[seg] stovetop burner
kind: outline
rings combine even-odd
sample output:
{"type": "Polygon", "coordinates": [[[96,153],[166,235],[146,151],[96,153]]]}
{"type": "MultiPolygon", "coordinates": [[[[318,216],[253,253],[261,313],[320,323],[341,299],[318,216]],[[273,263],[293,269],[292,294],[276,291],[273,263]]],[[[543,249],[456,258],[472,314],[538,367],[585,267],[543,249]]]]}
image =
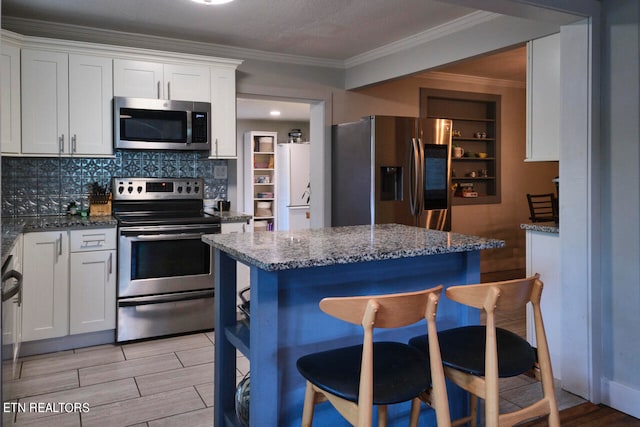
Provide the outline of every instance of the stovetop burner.
{"type": "Polygon", "coordinates": [[[202,178],[114,178],[112,185],[114,195],[113,200],[113,213],[121,226],[158,225],[205,224],[217,224],[221,222],[219,217],[207,214],[203,210],[203,195],[204,183],[202,178]]]}

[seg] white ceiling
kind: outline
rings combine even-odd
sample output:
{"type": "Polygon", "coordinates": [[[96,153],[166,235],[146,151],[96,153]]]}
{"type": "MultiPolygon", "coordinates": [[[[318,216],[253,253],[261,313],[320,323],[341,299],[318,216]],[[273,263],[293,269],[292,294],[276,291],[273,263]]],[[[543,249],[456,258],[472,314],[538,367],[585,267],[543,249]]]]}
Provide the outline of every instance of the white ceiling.
{"type": "MultiPolygon", "coordinates": [[[[91,1],[81,0],[1,0],[2,20],[41,21],[210,43],[228,47],[342,62],[420,33],[440,27],[477,11],[470,8],[435,0],[238,0],[225,5],[207,6],[187,0],[114,0],[91,1]]],[[[522,50],[515,54],[504,53],[494,58],[477,58],[440,69],[440,71],[503,79],[524,80],[524,66],[522,50]]],[[[281,120],[309,120],[309,105],[298,103],[246,99],[238,101],[238,119],[273,118],[267,114],[272,109],[282,110],[281,120]]]]}
{"type": "Polygon", "coordinates": [[[309,121],[310,117],[310,105],[306,103],[295,102],[277,101],[270,99],[259,99],[237,98],[237,119],[258,120],[275,120],[298,121],[309,121]],[[272,110],[280,111],[281,115],[276,117],[269,115],[272,110]]]}
{"type": "Polygon", "coordinates": [[[186,0],[2,0],[2,17],[15,17],[175,38],[278,53],[328,59],[344,60],[441,25],[471,13],[473,9],[432,0],[238,0],[231,3],[215,6],[199,4],[186,0]]]}

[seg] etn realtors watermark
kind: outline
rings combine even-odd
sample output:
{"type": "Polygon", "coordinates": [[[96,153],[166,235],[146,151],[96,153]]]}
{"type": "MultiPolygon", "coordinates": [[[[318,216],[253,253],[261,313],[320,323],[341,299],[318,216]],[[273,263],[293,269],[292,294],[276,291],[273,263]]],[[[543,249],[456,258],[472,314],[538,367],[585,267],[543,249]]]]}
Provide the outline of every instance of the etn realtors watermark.
{"type": "Polygon", "coordinates": [[[89,403],[85,402],[30,402],[26,403],[16,402],[3,402],[3,411],[6,413],[49,413],[53,414],[70,413],[87,413],[90,409],[89,403]]]}

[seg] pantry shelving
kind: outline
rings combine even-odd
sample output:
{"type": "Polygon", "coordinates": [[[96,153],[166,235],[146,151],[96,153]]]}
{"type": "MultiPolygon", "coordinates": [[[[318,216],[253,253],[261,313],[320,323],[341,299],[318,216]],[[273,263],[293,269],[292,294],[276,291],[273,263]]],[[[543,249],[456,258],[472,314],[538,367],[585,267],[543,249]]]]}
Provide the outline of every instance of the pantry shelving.
{"type": "Polygon", "coordinates": [[[245,210],[254,217],[253,225],[254,231],[272,231],[276,229],[276,196],[277,192],[276,177],[276,154],[275,149],[277,142],[277,132],[261,131],[250,131],[244,133],[245,167],[245,210]]]}
{"type": "Polygon", "coordinates": [[[485,204],[500,203],[501,198],[500,185],[500,95],[443,90],[422,88],[420,92],[420,115],[423,117],[452,119],[453,123],[452,146],[463,148],[464,154],[460,157],[452,156],[452,182],[456,188],[453,200],[453,205],[485,204]]]}

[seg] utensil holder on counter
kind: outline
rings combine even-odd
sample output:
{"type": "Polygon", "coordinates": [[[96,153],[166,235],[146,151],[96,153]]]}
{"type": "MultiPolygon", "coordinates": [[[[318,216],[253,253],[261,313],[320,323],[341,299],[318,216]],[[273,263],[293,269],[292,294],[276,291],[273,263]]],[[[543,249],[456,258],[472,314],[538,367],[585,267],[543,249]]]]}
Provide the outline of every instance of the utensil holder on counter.
{"type": "Polygon", "coordinates": [[[112,198],[110,194],[105,195],[89,195],[89,216],[104,216],[111,215],[112,211],[112,198]]]}

